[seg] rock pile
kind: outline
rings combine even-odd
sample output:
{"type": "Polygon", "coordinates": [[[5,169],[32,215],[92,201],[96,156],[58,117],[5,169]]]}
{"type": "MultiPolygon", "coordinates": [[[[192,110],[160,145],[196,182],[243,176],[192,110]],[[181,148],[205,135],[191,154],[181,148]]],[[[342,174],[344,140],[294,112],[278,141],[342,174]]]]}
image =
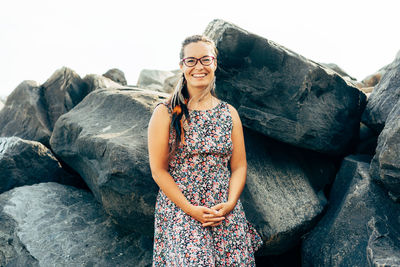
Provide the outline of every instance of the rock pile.
{"type": "MultiPolygon", "coordinates": [[[[214,40],[219,51],[216,92],[219,98],[235,106],[243,122],[248,166],[247,181],[241,199],[248,219],[262,236],[265,245],[255,254],[259,266],[268,263],[278,267],[289,264],[273,260],[280,256],[292,259],[291,266],[399,266],[400,236],[399,230],[400,206],[400,135],[399,68],[398,57],[382,71],[382,77],[369,98],[357,87],[357,83],[337,66],[316,63],[274,42],[248,32],[229,22],[214,19],[203,33],[214,40]]],[[[138,87],[128,86],[122,72],[114,69],[102,75],[90,74],[82,78],[69,68],[61,68],[42,85],[32,81],[24,81],[12,92],[0,113],[0,218],[4,223],[0,228],[0,266],[47,266],[52,264],[63,266],[151,266],[154,206],[158,188],[151,176],[147,152],[147,124],[156,104],[166,99],[168,94],[159,91],[170,91],[181,72],[142,71],[138,87]]]]}

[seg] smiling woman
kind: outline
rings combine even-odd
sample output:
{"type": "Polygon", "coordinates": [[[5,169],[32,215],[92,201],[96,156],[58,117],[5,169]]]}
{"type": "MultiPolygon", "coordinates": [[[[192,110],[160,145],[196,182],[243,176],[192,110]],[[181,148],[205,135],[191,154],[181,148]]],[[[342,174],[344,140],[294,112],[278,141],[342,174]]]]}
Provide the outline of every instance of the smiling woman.
{"type": "Polygon", "coordinates": [[[180,66],[183,74],[170,98],[156,107],[150,120],[148,130],[148,138],[149,160],[153,178],[160,188],[157,198],[155,210],[155,225],[153,255],[153,266],[255,266],[254,252],[262,245],[261,237],[247,220],[239,197],[245,184],[247,167],[242,125],[236,109],[229,104],[217,98],[215,94],[215,71],[217,67],[217,50],[212,40],[200,35],[196,35],[187,38],[183,43],[180,55],[180,66]]]}

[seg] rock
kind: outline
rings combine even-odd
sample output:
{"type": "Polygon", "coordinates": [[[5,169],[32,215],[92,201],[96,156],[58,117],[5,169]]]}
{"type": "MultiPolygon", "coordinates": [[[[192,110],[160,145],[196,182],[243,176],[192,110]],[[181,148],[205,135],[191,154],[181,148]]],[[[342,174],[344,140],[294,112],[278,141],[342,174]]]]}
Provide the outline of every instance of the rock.
{"type": "Polygon", "coordinates": [[[153,235],[155,201],[158,190],[157,184],[153,181],[148,161],[147,142],[147,126],[156,103],[161,101],[160,96],[165,99],[168,95],[148,90],[139,89],[135,90],[101,89],[92,92],[79,104],[72,110],[60,117],[57,122],[50,140],[51,147],[55,153],[82,176],[97,199],[120,226],[125,228],[129,231],[134,231],[149,235],[153,235]]]}
{"type": "Polygon", "coordinates": [[[182,73],[179,69],[174,76],[169,77],[164,80],[163,88],[162,91],[167,93],[171,93],[174,91],[175,87],[177,84],[182,75],[182,73]]]}
{"type": "Polygon", "coordinates": [[[127,85],[127,81],[123,72],[120,70],[116,68],[114,68],[107,71],[107,72],[103,74],[103,76],[110,79],[115,82],[120,84],[121,85],[125,86],[127,85]]]}
{"type": "Polygon", "coordinates": [[[340,75],[345,79],[348,79],[350,81],[356,81],[356,79],[348,74],[336,64],[334,63],[319,63],[322,65],[327,68],[329,68],[334,71],[340,75]]]}
{"type": "Polygon", "coordinates": [[[370,230],[370,234],[367,247],[367,251],[368,261],[370,266],[387,266],[394,267],[400,266],[400,232],[396,229],[391,226],[388,222],[386,218],[378,218],[372,217],[368,224],[370,230]]]}
{"type": "Polygon", "coordinates": [[[378,143],[375,155],[371,163],[370,170],[371,176],[382,184],[388,189],[391,197],[396,201],[400,198],[400,126],[400,99],[390,113],[388,117],[384,128],[378,138],[378,143]]]}
{"type": "Polygon", "coordinates": [[[378,132],[382,130],[385,124],[387,118],[389,114],[393,108],[400,98],[400,50],[396,56],[395,60],[386,68],[384,73],[379,83],[375,87],[370,96],[367,104],[362,116],[362,122],[364,123],[378,132]]]}
{"type": "Polygon", "coordinates": [[[151,266],[152,240],[141,235],[135,234],[120,236],[118,230],[89,192],[72,187],[50,182],[29,186],[19,187],[0,195],[0,217],[2,221],[0,228],[0,266],[151,266]]]}
{"type": "Polygon", "coordinates": [[[50,124],[47,118],[47,110],[45,102],[42,96],[41,90],[38,84],[33,81],[24,81],[9,95],[4,107],[0,112],[0,136],[4,137],[17,136],[24,139],[37,141],[42,143],[47,146],[49,146],[49,140],[51,133],[50,124]]]}
{"type": "Polygon", "coordinates": [[[230,23],[220,20],[213,20],[206,29],[205,34],[214,40],[219,51],[216,92],[219,97],[227,101],[237,108],[244,125],[261,133],[286,143],[324,153],[335,155],[345,154],[358,134],[360,117],[365,105],[366,99],[365,94],[341,78],[338,74],[271,41],[250,33],[230,23]]]}
{"type": "Polygon", "coordinates": [[[76,177],[63,170],[61,165],[49,149],[42,144],[36,141],[24,140],[18,137],[0,137],[0,171],[0,193],[7,191],[15,187],[26,185],[30,185],[43,182],[57,182],[78,187],[83,187],[80,177],[76,177]]]}
{"type": "Polygon", "coordinates": [[[4,104],[0,98],[0,111],[4,106],[4,104]]]}
{"type": "Polygon", "coordinates": [[[155,70],[143,69],[140,73],[137,84],[138,87],[143,88],[159,91],[162,91],[165,80],[168,78],[177,75],[173,72],[169,71],[155,70]]]}
{"type": "Polygon", "coordinates": [[[55,123],[60,116],[70,110],[76,105],[90,92],[88,87],[86,83],[81,79],[79,75],[69,68],[63,67],[55,72],[41,87],[44,97],[47,109],[47,113],[51,132],[55,123]]]}
{"type": "Polygon", "coordinates": [[[336,169],[331,160],[324,156],[317,153],[298,148],[279,142],[244,127],[248,169],[246,185],[243,191],[241,198],[247,219],[254,224],[263,239],[265,245],[256,253],[263,256],[283,254],[300,243],[301,237],[315,225],[327,201],[322,190],[334,179],[336,169]]]}
{"type": "Polygon", "coordinates": [[[83,81],[87,84],[88,88],[88,91],[91,92],[98,89],[113,88],[122,88],[122,86],[118,83],[115,82],[109,78],[107,78],[107,77],[95,74],[87,74],[83,79],[83,81]]]}
{"type": "MultiPolygon", "coordinates": [[[[365,156],[348,156],[343,160],[342,165],[333,185],[330,195],[329,206],[325,215],[314,229],[308,234],[305,237],[302,244],[302,266],[368,266],[367,247],[371,247],[375,234],[371,235],[368,226],[371,219],[376,218],[386,218],[388,224],[394,229],[399,229],[399,222],[400,210],[398,206],[387,198],[383,189],[375,183],[374,183],[369,174],[369,163],[370,158],[365,156]]],[[[393,251],[394,248],[385,247],[385,251],[393,251]]],[[[393,230],[389,235],[398,235],[393,230]]]]}
{"type": "Polygon", "coordinates": [[[355,154],[365,154],[369,155],[374,156],[377,145],[378,134],[373,130],[369,128],[369,127],[362,123],[360,123],[360,132],[359,137],[358,144],[355,150],[355,154]]]}

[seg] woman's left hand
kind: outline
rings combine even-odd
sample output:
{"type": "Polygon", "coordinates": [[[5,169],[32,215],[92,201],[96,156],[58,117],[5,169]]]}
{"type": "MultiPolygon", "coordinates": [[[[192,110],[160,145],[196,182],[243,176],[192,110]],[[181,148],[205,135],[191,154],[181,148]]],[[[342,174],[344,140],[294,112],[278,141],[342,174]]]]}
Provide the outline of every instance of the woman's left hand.
{"type": "MultiPolygon", "coordinates": [[[[218,216],[222,216],[226,217],[234,208],[236,204],[229,202],[223,202],[211,207],[211,209],[218,211],[218,216]]],[[[223,222],[221,221],[219,222],[212,222],[202,223],[203,227],[210,226],[216,226],[221,224],[223,222]]],[[[214,215],[209,215],[212,216],[214,215]]]]}

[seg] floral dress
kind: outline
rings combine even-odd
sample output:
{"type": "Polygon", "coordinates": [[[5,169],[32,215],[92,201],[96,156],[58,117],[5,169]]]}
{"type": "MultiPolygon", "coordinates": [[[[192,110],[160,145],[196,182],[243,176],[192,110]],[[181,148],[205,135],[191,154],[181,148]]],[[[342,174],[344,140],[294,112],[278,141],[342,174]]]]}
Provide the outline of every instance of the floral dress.
{"type": "MultiPolygon", "coordinates": [[[[234,209],[227,215],[221,225],[208,227],[203,227],[201,223],[188,215],[171,201],[160,188],[157,198],[155,209],[155,225],[153,255],[153,266],[255,266],[254,252],[263,244],[262,239],[255,229],[247,220],[240,199],[234,209]]],[[[232,154],[233,147],[231,137],[233,123],[228,104],[221,100],[216,107],[208,110],[189,110],[190,120],[185,137],[185,145],[181,141],[169,163],[169,172],[184,195],[191,204],[195,205],[211,207],[217,204],[228,200],[228,194],[230,175],[228,163],[232,154]]],[[[175,132],[170,128],[169,146],[172,146],[175,141],[175,132]]],[[[169,107],[165,102],[161,103],[169,107]]],[[[172,109],[168,108],[170,114],[172,109]]]]}

